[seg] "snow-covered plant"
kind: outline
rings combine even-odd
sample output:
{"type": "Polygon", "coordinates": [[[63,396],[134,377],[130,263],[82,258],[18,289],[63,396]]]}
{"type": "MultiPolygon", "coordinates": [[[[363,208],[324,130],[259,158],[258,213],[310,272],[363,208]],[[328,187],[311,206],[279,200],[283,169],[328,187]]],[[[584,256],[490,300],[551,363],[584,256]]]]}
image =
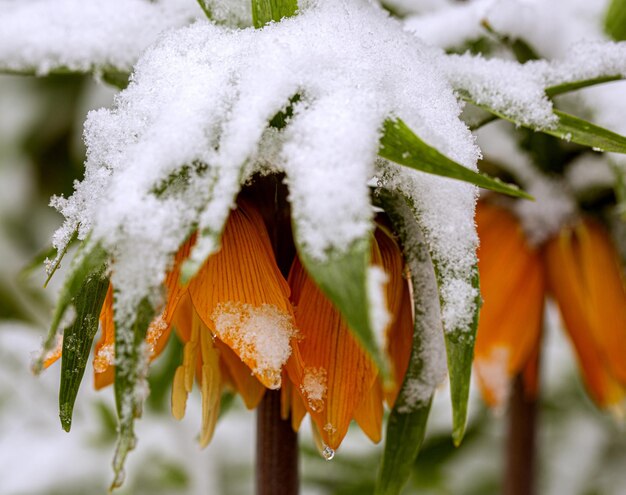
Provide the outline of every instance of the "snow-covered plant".
{"type": "MultiPolygon", "coordinates": [[[[52,241],[59,255],[47,265],[51,276],[74,239],[81,243],[66,280],[38,368],[62,357],[61,422],[69,430],[76,396],[98,326],[103,330],[94,360],[97,384],[114,382],[119,420],[119,442],[114,464],[117,485],[122,482],[124,459],[135,443],[133,422],[141,413],[148,362],[160,352],[173,326],[185,344],[185,357],[173,380],[173,413],[180,418],[195,375],[203,394],[202,443],[208,442],[216,422],[222,386],[233,386],[253,408],[268,389],[281,389],[283,413],[296,429],[305,412],[312,416],[326,456],[332,457],[353,417],[374,440],[380,439],[384,395],[391,409],[378,493],[398,493],[422,442],[432,396],[448,370],[453,406],[453,442],[463,438],[479,300],[474,215],[478,186],[520,198],[530,197],[518,188],[478,172],[479,149],[472,131],[495,119],[510,120],[533,135],[549,135],[606,152],[626,153],[626,138],[554,108],[552,97],[592,84],[626,77],[626,45],[604,41],[584,44],[553,59],[521,63],[507,59],[449,53],[420,39],[432,25],[458,18],[457,9],[467,9],[501,52],[518,46],[492,22],[480,22],[485,2],[475,2],[400,22],[375,2],[363,0],[254,1],[117,0],[104,4],[88,1],[0,0],[0,70],[16,73],[89,72],[121,88],[112,108],[90,112],[85,123],[86,173],[71,197],[52,200],[66,220],[52,241]],[[58,332],[63,334],[61,347],[53,349],[58,332]]],[[[449,44],[456,47],[475,34],[473,26],[449,44]]],[[[504,20],[516,14],[502,6],[504,20]]]]}

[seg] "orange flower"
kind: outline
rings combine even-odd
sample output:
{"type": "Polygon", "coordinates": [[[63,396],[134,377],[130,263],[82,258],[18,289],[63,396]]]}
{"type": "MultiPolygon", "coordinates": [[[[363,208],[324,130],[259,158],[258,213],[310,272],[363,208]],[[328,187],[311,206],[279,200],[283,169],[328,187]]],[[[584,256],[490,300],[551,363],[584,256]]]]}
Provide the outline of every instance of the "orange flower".
{"type": "Polygon", "coordinates": [[[566,330],[575,349],[582,374],[589,393],[600,408],[617,407],[626,395],[626,288],[619,257],[607,231],[598,221],[584,217],[574,225],[563,227],[557,236],[538,246],[529,245],[518,219],[507,209],[482,201],[476,214],[480,241],[479,266],[484,303],[480,315],[475,354],[475,368],[484,398],[490,406],[501,406],[505,400],[511,378],[523,372],[526,392],[533,397],[537,388],[537,362],[540,344],[544,302],[547,292],[554,297],[560,310],[566,330]]]}
{"type": "MultiPolygon", "coordinates": [[[[167,293],[167,301],[161,315],[151,322],[145,342],[151,360],[162,352],[173,327],[184,345],[183,361],[174,374],[172,389],[172,413],[178,420],[184,416],[186,401],[195,379],[202,393],[202,428],[200,440],[203,446],[210,442],[217,420],[222,390],[225,386],[237,390],[250,410],[258,405],[266,389],[281,389],[282,413],[284,420],[291,415],[292,427],[297,431],[305,414],[310,413],[322,442],[330,449],[336,449],[344,438],[351,420],[355,419],[367,435],[377,443],[381,437],[384,396],[391,405],[395,399],[408,365],[413,330],[411,301],[408,282],[403,275],[403,262],[400,250],[392,235],[383,227],[377,229],[372,251],[373,264],[384,270],[388,278],[385,295],[391,317],[386,329],[387,352],[391,358],[392,380],[384,390],[375,365],[353,336],[339,312],[317,287],[296,257],[287,282],[278,268],[265,224],[258,210],[250,202],[240,201],[237,209],[231,213],[222,235],[220,251],[210,257],[187,285],[181,283],[180,270],[195,241],[193,236],[181,247],[164,283],[167,293]]],[[[95,386],[101,388],[113,382],[115,328],[113,314],[113,289],[110,285],[100,316],[101,335],[96,347],[94,360],[95,386]]]]}

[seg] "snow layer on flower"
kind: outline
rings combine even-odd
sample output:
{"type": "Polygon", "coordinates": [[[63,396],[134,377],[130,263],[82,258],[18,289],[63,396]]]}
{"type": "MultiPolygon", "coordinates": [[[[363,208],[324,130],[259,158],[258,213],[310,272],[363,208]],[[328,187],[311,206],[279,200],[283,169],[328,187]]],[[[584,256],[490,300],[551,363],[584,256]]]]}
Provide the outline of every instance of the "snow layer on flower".
{"type": "Polygon", "coordinates": [[[460,107],[439,67],[443,54],[427,47],[375,6],[356,0],[315,2],[296,16],[258,30],[234,30],[201,21],[165,35],[137,63],[129,87],[118,95],[114,108],[90,112],[84,129],[88,151],[85,176],[70,199],[58,198],[53,202],[66,218],[66,225],[55,235],[55,246],[62,248],[76,228],[82,240],[90,233],[113,256],[112,278],[119,295],[115,308],[121,318],[131,318],[134,309],[145,294],[156,294],[174,253],[194,227],[201,232],[190,258],[196,267],[219,246],[219,235],[254,159],[273,162],[275,170],[286,171],[298,242],[312,256],[323,260],[330,251],[342,251],[371,232],[372,211],[367,181],[374,174],[380,129],[386,117],[399,116],[424,140],[458,162],[474,169],[478,153],[471,134],[459,119],[460,107]],[[267,122],[278,112],[285,109],[294,95],[300,95],[285,130],[268,133],[267,122]],[[262,145],[273,150],[273,156],[258,148],[262,145]]]}
{"type": "Polygon", "coordinates": [[[311,410],[315,412],[321,412],[324,407],[324,403],[327,392],[327,370],[322,367],[305,367],[304,373],[300,389],[306,399],[311,410]]]}
{"type": "Polygon", "coordinates": [[[129,72],[142,52],[156,40],[159,34],[166,30],[187,24],[197,17],[203,15],[196,2],[185,0],[160,0],[153,2],[146,0],[109,0],[105,1],[87,0],[0,0],[0,69],[15,71],[34,71],[41,76],[55,69],[68,69],[74,71],[88,71],[94,69],[114,68],[129,72]]]}
{"type": "Polygon", "coordinates": [[[281,384],[281,375],[282,369],[291,354],[291,339],[295,337],[296,333],[291,316],[282,312],[274,306],[266,304],[256,308],[248,304],[231,302],[219,304],[215,309],[211,316],[215,326],[215,332],[220,339],[232,342],[233,348],[244,361],[257,363],[252,370],[265,378],[272,388],[279,388],[281,384]]]}

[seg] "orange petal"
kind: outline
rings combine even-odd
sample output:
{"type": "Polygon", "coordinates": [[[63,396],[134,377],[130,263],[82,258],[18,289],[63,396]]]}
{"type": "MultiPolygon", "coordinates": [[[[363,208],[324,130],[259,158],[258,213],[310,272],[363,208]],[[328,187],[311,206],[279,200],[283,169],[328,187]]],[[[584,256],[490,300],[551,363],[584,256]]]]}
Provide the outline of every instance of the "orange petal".
{"type": "Polygon", "coordinates": [[[209,258],[188,286],[194,306],[207,326],[240,357],[266,387],[275,389],[280,387],[282,369],[291,354],[292,339],[296,336],[288,288],[277,267],[270,249],[269,239],[261,217],[257,211],[245,202],[231,213],[222,235],[221,250],[209,258]]]}
{"type": "Polygon", "coordinates": [[[540,253],[528,245],[518,221],[510,212],[490,205],[487,210],[489,214],[487,226],[483,226],[483,207],[479,205],[478,226],[480,246],[478,251],[481,293],[484,301],[479,318],[474,365],[483,396],[490,406],[502,406],[507,398],[511,378],[520,373],[531,357],[539,342],[542,320],[545,286],[545,277],[540,253]]]}
{"type": "Polygon", "coordinates": [[[404,281],[404,289],[401,298],[401,303],[397,314],[394,319],[389,331],[389,336],[387,340],[387,352],[390,358],[392,375],[392,382],[385,387],[385,398],[390,408],[394,404],[408,368],[413,342],[413,314],[412,301],[407,281],[404,281]]]}
{"type": "Polygon", "coordinates": [[[579,252],[585,295],[588,305],[593,336],[604,359],[613,374],[622,384],[626,385],[626,287],[618,254],[607,231],[598,222],[588,219],[576,227],[576,236],[580,248],[579,252]]]}
{"type": "Polygon", "coordinates": [[[114,362],[114,352],[115,332],[113,308],[113,286],[110,284],[104,301],[100,316],[100,321],[101,335],[99,340],[96,345],[93,363],[94,371],[94,385],[97,390],[111,384],[114,378],[113,366],[114,362]]]}
{"type": "Polygon", "coordinates": [[[546,261],[549,285],[558,304],[567,331],[576,350],[578,360],[588,391],[596,403],[603,408],[617,404],[623,399],[625,390],[616,380],[609,370],[607,363],[594,337],[592,307],[584,289],[584,277],[573,233],[570,229],[564,229],[558,237],[547,243],[546,250],[546,261]]]}
{"type": "MultiPolygon", "coordinates": [[[[181,263],[189,256],[190,249],[195,240],[193,236],[182,245],[175,257],[173,269],[167,273],[164,283],[167,295],[167,302],[162,314],[151,323],[146,335],[146,343],[150,352],[150,360],[154,359],[162,353],[168,340],[171,330],[171,324],[178,305],[186,290],[179,283],[181,263]]],[[[112,383],[114,378],[114,372],[109,368],[113,366],[114,356],[115,328],[113,306],[113,286],[110,284],[104,301],[100,316],[101,336],[96,346],[94,360],[94,378],[95,388],[99,389],[112,383]]]]}
{"type": "Polygon", "coordinates": [[[302,395],[306,407],[317,426],[325,444],[334,450],[338,447],[345,435],[355,411],[362,401],[365,393],[369,391],[377,375],[375,366],[354,338],[340,314],[304,272],[302,265],[297,259],[292,267],[289,279],[294,292],[300,293],[299,303],[296,309],[296,320],[303,338],[298,344],[304,367],[301,381],[294,383],[302,395]],[[300,287],[293,285],[293,281],[299,281],[300,287]]]}
{"type": "Polygon", "coordinates": [[[54,349],[52,349],[45,355],[43,364],[44,370],[50,366],[56,362],[62,355],[63,341],[62,336],[58,333],[56,343],[54,349]]]}
{"type": "Polygon", "coordinates": [[[218,339],[215,339],[215,346],[220,352],[222,361],[227,369],[230,376],[237,391],[241,396],[247,408],[252,409],[256,408],[260,402],[264,394],[266,389],[263,385],[252,373],[250,369],[237,355],[232,349],[218,339]]]}
{"type": "Polygon", "coordinates": [[[371,388],[355,411],[354,418],[364,432],[374,443],[378,443],[381,439],[382,433],[383,409],[383,392],[380,380],[375,380],[371,388]]]}

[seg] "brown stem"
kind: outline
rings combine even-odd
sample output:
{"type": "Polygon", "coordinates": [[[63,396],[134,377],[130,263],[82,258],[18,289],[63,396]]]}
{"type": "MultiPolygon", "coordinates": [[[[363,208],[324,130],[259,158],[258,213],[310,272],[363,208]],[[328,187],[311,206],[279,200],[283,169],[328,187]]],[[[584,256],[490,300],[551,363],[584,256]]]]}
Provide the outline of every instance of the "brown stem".
{"type": "Polygon", "coordinates": [[[535,491],[535,453],[537,418],[537,398],[528,396],[525,390],[522,376],[518,375],[515,379],[509,405],[508,441],[506,451],[506,467],[504,485],[504,495],[533,495],[535,491]]]}
{"type": "Polygon", "coordinates": [[[298,447],[297,434],[292,429],[290,420],[281,420],[280,391],[268,390],[257,410],[257,440],[256,463],[256,495],[297,495],[299,490],[298,467],[298,447]]]}

